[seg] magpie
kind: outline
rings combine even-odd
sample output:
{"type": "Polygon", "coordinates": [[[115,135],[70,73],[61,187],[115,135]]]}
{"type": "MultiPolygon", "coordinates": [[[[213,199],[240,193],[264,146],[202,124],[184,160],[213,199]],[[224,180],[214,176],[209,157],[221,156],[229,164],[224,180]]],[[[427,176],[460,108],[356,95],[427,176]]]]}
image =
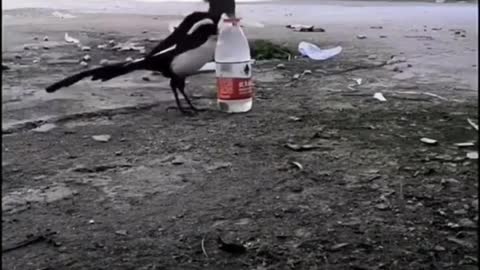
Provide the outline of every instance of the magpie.
{"type": "Polygon", "coordinates": [[[218,35],[218,25],[222,15],[217,13],[213,14],[208,12],[194,12],[186,17],[174,32],[153,49],[146,57],[135,60],[131,62],[124,62],[113,64],[84,71],[66,78],[47,87],[46,91],[50,93],[55,91],[63,87],[67,87],[85,78],[90,77],[94,81],[107,81],[116,77],[138,70],[145,70],[158,71],[165,77],[170,79],[170,86],[175,98],[178,109],[185,114],[193,114],[199,111],[192,103],[184,91],[186,77],[196,74],[204,65],[213,59],[218,35]],[[189,106],[189,109],[182,108],[177,90],[180,92],[189,106]]]}

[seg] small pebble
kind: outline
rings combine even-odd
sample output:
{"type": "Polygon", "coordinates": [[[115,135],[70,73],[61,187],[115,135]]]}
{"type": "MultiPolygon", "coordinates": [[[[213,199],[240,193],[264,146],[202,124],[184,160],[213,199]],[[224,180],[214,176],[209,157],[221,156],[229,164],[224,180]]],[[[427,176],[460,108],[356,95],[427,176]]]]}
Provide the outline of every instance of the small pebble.
{"type": "Polygon", "coordinates": [[[33,39],[34,40],[38,40],[39,38],[35,36],[33,39]]]}
{"type": "Polygon", "coordinates": [[[279,64],[275,67],[278,69],[285,69],[285,65],[283,64],[279,64]]]}
{"type": "Polygon", "coordinates": [[[51,49],[46,45],[45,46],[44,44],[43,49],[47,50],[51,49]]]}
{"type": "Polygon", "coordinates": [[[128,57],[124,60],[127,62],[132,62],[133,60],[133,58],[132,57],[128,57]]]}
{"type": "Polygon", "coordinates": [[[142,79],[144,81],[150,81],[150,78],[146,76],[143,76],[142,79]]]}
{"type": "Polygon", "coordinates": [[[91,60],[91,56],[89,55],[85,55],[82,59],[87,62],[91,60]]]}
{"type": "Polygon", "coordinates": [[[49,41],[49,37],[47,36],[46,35],[43,39],[43,41],[49,41]]]}
{"type": "Polygon", "coordinates": [[[100,61],[100,65],[104,66],[109,64],[109,61],[107,59],[103,59],[100,61]]]}
{"type": "Polygon", "coordinates": [[[105,44],[100,44],[102,45],[98,45],[97,48],[100,49],[104,49],[108,46],[105,44]]]}
{"type": "Polygon", "coordinates": [[[109,42],[109,45],[113,45],[111,46],[115,45],[115,41],[113,40],[109,40],[108,44],[109,42]]]}
{"type": "Polygon", "coordinates": [[[357,39],[364,39],[368,38],[364,35],[357,35],[357,37],[356,35],[357,39]]]}
{"type": "Polygon", "coordinates": [[[367,58],[371,60],[373,60],[377,59],[377,55],[373,54],[374,55],[369,55],[367,58]]]}
{"type": "Polygon", "coordinates": [[[83,51],[90,51],[91,49],[92,48],[88,46],[84,46],[80,49],[83,51]]]}
{"type": "Polygon", "coordinates": [[[81,60],[80,65],[84,67],[88,66],[88,63],[84,61],[82,61],[81,60]]]}

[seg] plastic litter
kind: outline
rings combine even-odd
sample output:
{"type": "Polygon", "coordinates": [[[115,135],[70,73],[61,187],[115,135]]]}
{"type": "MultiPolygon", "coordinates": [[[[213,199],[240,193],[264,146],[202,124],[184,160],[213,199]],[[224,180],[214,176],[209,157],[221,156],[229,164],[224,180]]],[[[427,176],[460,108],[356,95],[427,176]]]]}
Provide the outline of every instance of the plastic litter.
{"type": "Polygon", "coordinates": [[[376,93],[375,93],[373,97],[378,100],[384,102],[388,100],[383,96],[383,94],[379,92],[378,92],[376,93]]]}
{"type": "Polygon", "coordinates": [[[328,49],[322,49],[317,46],[314,44],[307,42],[303,41],[299,43],[298,49],[300,53],[300,54],[314,60],[326,60],[333,57],[337,55],[342,51],[342,47],[340,46],[328,49]]]}
{"type": "Polygon", "coordinates": [[[74,38],[68,35],[70,34],[66,33],[65,32],[65,37],[64,37],[66,42],[69,43],[73,43],[77,44],[81,42],[79,40],[74,38]]]}

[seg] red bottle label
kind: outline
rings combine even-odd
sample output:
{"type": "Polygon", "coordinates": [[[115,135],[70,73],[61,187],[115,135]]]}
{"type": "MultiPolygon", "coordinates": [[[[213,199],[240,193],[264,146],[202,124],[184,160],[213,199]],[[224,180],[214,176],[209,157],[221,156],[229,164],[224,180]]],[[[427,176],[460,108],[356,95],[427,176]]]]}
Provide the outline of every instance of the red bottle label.
{"type": "Polygon", "coordinates": [[[218,95],[217,95],[219,99],[228,100],[238,100],[252,98],[253,96],[253,83],[251,78],[217,78],[217,83],[218,95]]]}

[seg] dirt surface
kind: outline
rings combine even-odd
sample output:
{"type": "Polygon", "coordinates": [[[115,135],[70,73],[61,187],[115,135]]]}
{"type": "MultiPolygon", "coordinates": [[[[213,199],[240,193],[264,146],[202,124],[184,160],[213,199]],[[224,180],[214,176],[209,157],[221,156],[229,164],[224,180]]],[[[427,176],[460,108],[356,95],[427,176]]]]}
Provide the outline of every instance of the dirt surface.
{"type": "MultiPolygon", "coordinates": [[[[478,165],[471,152],[477,151],[478,133],[467,120],[478,123],[478,89],[451,74],[419,75],[408,56],[395,51],[344,42],[344,53],[323,63],[300,59],[284,63],[285,69],[276,68],[278,61],[259,62],[255,66],[256,97],[253,110],[247,114],[227,115],[215,110],[215,90],[212,73],[191,78],[187,90],[198,106],[211,109],[194,117],[185,117],[175,111],[166,112],[166,108],[174,104],[165,79],[148,73],[149,81],[142,80],[140,72],[101,85],[84,81],[51,97],[41,89],[54,80],[81,69],[78,65],[51,61],[79,59],[86,53],[61,41],[64,29],[49,30],[32,34],[53,37],[47,44],[40,40],[29,51],[13,50],[2,53],[10,69],[2,73],[3,116],[2,165],[2,250],[13,249],[2,254],[2,269],[391,269],[477,269],[478,165]],[[226,242],[245,245],[246,252],[236,255],[219,249],[218,235],[226,242]],[[431,145],[421,142],[422,138],[436,139],[437,143],[431,145]],[[383,102],[372,97],[380,91],[387,100],[383,102]],[[454,144],[473,141],[473,146],[459,147],[454,144]],[[14,246],[27,239],[24,247],[14,246]],[[303,74],[298,80],[293,79],[295,74],[303,74]]],[[[112,38],[120,42],[136,39],[147,48],[156,44],[138,36],[85,29],[82,44],[91,46],[92,65],[103,59],[122,59],[139,53],[95,49],[112,38]]]]}

